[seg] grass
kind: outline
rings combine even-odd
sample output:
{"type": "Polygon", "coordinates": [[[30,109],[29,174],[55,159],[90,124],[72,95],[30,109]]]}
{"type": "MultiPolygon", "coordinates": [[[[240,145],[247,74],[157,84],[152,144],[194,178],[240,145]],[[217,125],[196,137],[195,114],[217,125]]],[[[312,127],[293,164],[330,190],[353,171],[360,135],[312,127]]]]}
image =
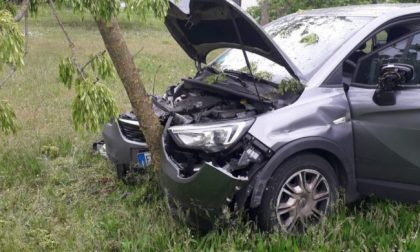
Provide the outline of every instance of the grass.
{"type": "MultiPolygon", "coordinates": [[[[206,236],[198,236],[183,225],[172,220],[166,207],[166,201],[153,174],[144,175],[136,186],[128,186],[117,180],[111,164],[92,154],[90,150],[91,142],[101,136],[93,133],[75,133],[72,127],[70,110],[73,93],[57,82],[59,59],[69,55],[63,36],[46,9],[41,11],[37,19],[31,19],[30,53],[26,65],[0,92],[0,99],[7,99],[16,110],[19,121],[20,129],[17,135],[0,136],[0,251],[194,251],[198,250],[215,251],[386,251],[394,250],[407,251],[420,251],[420,206],[370,199],[358,203],[350,207],[341,207],[327,220],[307,234],[300,236],[262,233],[252,224],[231,217],[206,236]],[[54,155],[50,155],[44,149],[54,149],[54,155]]],[[[130,49],[134,52],[142,50],[136,60],[149,90],[151,90],[156,71],[156,90],[162,92],[167,85],[174,84],[182,77],[195,74],[193,65],[157,20],[147,23],[136,20],[129,22],[124,18],[122,24],[130,49]]],[[[76,44],[81,57],[98,52],[104,47],[93,22],[88,16],[83,20],[73,17],[70,12],[62,11],[64,22],[76,44]]],[[[130,107],[120,81],[115,80],[108,83],[117,99],[121,111],[126,111],[130,107]]]]}

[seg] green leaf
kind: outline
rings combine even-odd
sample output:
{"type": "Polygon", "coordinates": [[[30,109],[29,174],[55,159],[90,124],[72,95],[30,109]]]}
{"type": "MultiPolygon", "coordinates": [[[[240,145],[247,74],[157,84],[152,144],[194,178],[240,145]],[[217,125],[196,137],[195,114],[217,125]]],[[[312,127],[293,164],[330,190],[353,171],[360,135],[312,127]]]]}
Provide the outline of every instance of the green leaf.
{"type": "Polygon", "coordinates": [[[17,24],[14,20],[12,15],[9,11],[5,10],[0,10],[0,69],[2,69],[2,65],[7,64],[14,68],[22,67],[25,50],[25,41],[24,37],[19,28],[17,24]]]}
{"type": "Polygon", "coordinates": [[[16,15],[17,11],[17,6],[14,4],[10,2],[4,1],[0,1],[0,10],[6,10],[10,12],[13,16],[16,15]]]}
{"type": "Polygon", "coordinates": [[[205,83],[210,85],[220,81],[222,82],[226,80],[226,77],[224,73],[222,72],[217,74],[212,74],[203,79],[203,80],[205,83]]]}
{"type": "Polygon", "coordinates": [[[15,134],[17,131],[17,127],[15,119],[16,119],[16,116],[14,112],[7,102],[3,101],[0,101],[0,131],[1,131],[7,135],[7,134],[11,133],[15,134]]]}
{"type": "Polygon", "coordinates": [[[282,95],[287,94],[285,93],[297,94],[301,93],[304,90],[305,86],[299,81],[295,79],[285,79],[283,80],[282,80],[279,86],[279,93],[282,95]]]}
{"type": "Polygon", "coordinates": [[[59,78],[62,83],[68,88],[71,89],[72,86],[75,80],[74,76],[76,73],[76,69],[71,59],[69,58],[64,58],[66,59],[62,59],[59,65],[59,78]]]}
{"type": "Polygon", "coordinates": [[[72,114],[74,126],[76,130],[80,130],[83,128],[89,131],[97,131],[112,118],[117,117],[117,106],[110,90],[104,85],[100,83],[95,83],[89,80],[84,80],[75,86],[76,88],[76,96],[73,102],[73,110],[72,114]]]}
{"type": "MultiPolygon", "coordinates": [[[[266,71],[260,71],[256,62],[252,62],[250,63],[252,74],[253,74],[255,78],[260,79],[268,80],[269,82],[273,78],[272,74],[266,71]]],[[[243,72],[250,73],[250,72],[247,66],[244,67],[239,70],[239,71],[243,72]]]]}
{"type": "MultiPolygon", "coordinates": [[[[151,13],[158,18],[163,19],[166,14],[169,4],[169,0],[124,0],[126,7],[122,9],[121,5],[122,1],[120,0],[99,1],[85,0],[56,0],[56,5],[62,5],[71,7],[75,13],[83,14],[87,12],[91,13],[95,18],[99,18],[105,21],[109,21],[112,16],[117,16],[121,12],[125,12],[128,17],[135,15],[139,16],[145,19],[147,15],[151,13]]],[[[41,1],[39,0],[31,0],[34,1],[41,1]]]]}
{"type": "Polygon", "coordinates": [[[114,72],[115,73],[113,64],[112,64],[111,60],[107,55],[103,54],[103,55],[92,56],[94,57],[90,65],[91,65],[91,69],[95,75],[104,80],[112,78],[116,77],[115,76],[114,72]]]}
{"type": "Polygon", "coordinates": [[[302,43],[306,45],[307,46],[312,45],[318,43],[319,39],[318,35],[314,33],[310,33],[312,34],[305,35],[301,40],[300,43],[302,43]]]}

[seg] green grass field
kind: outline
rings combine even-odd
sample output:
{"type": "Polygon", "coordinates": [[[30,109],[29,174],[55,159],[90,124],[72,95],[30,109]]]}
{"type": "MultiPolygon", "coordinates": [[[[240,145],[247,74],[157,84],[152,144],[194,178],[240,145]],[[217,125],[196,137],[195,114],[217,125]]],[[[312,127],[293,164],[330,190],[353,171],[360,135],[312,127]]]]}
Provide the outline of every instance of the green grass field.
{"type": "MultiPolygon", "coordinates": [[[[71,114],[71,105],[73,93],[58,83],[58,64],[61,58],[70,54],[62,34],[53,20],[48,10],[41,10],[39,17],[30,19],[30,43],[26,66],[19,72],[0,91],[0,99],[7,99],[16,110],[20,129],[17,135],[0,136],[0,251],[194,251],[198,250],[215,251],[420,251],[420,206],[370,199],[360,202],[349,207],[342,206],[328,219],[305,235],[299,236],[262,233],[251,223],[229,217],[207,236],[196,235],[183,225],[172,220],[166,207],[165,199],[153,174],[143,176],[136,186],[127,186],[116,179],[112,165],[91,153],[91,142],[101,137],[99,133],[77,133],[72,129],[71,114]],[[58,156],[53,158],[42,154],[42,150],[52,146],[58,148],[58,156]]],[[[151,90],[155,73],[159,69],[156,81],[156,90],[162,92],[167,85],[176,83],[181,77],[194,75],[193,64],[173,40],[160,22],[155,20],[148,23],[122,18],[122,24],[128,44],[133,53],[141,50],[136,60],[149,90],[151,90]]],[[[61,12],[62,17],[69,33],[74,40],[81,58],[103,50],[104,46],[95,25],[87,15],[83,20],[72,16],[71,12],[61,12]]],[[[117,79],[108,83],[116,97],[121,111],[129,110],[129,104],[121,84],[117,79]]]]}

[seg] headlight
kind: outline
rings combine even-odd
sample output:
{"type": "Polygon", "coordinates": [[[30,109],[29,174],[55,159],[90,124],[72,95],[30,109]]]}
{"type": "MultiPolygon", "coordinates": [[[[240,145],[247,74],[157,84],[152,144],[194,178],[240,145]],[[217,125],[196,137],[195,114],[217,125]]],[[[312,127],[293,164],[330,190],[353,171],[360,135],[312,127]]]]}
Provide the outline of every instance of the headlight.
{"type": "Polygon", "coordinates": [[[201,124],[181,126],[176,126],[169,128],[169,132],[178,146],[193,149],[200,149],[206,152],[218,152],[226,149],[243,136],[246,131],[250,128],[254,121],[254,119],[246,119],[248,120],[232,121],[214,124],[201,124]]]}

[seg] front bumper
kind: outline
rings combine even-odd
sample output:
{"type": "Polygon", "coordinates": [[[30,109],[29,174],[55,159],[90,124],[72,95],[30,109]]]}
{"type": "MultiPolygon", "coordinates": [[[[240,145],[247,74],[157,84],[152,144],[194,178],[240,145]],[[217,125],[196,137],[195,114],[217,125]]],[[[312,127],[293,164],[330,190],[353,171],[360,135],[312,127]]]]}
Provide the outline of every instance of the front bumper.
{"type": "MultiPolygon", "coordinates": [[[[235,177],[221,168],[215,166],[209,163],[204,163],[194,175],[187,178],[183,178],[179,176],[179,166],[168,155],[163,146],[161,162],[161,184],[168,196],[170,200],[174,202],[180,208],[187,211],[190,218],[194,218],[195,221],[208,223],[194,223],[201,226],[211,224],[216,217],[219,216],[224,206],[228,205],[233,199],[236,193],[248,182],[248,178],[242,177],[235,177]]],[[[165,145],[163,140],[162,146],[165,145]]]]}
{"type": "Polygon", "coordinates": [[[148,151],[146,143],[142,143],[131,141],[127,139],[122,135],[121,131],[117,122],[113,122],[105,125],[102,132],[106,146],[106,151],[109,159],[117,165],[124,165],[131,166],[137,164],[137,154],[140,152],[146,152],[148,151]]]}

